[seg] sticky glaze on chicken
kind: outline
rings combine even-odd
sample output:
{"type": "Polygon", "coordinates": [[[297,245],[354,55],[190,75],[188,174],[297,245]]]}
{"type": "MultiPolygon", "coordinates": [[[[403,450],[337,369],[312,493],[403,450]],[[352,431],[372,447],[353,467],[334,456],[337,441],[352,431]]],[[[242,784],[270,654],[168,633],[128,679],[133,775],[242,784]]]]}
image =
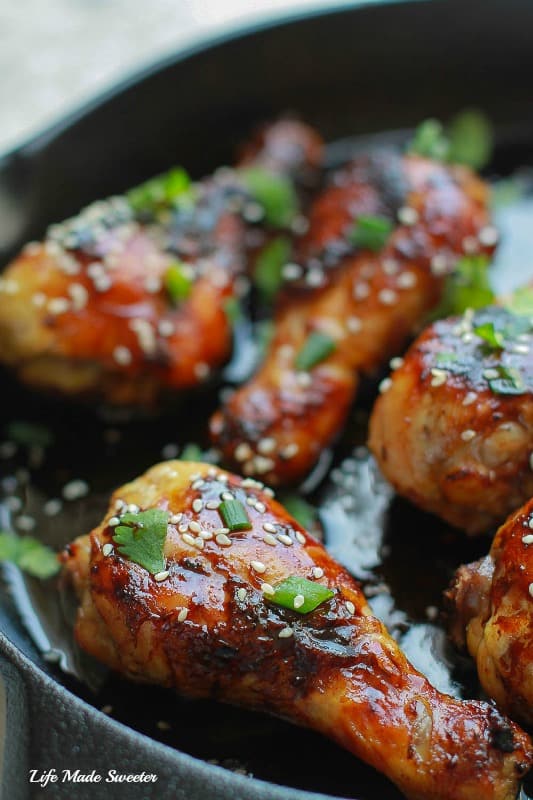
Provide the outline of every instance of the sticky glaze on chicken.
{"type": "Polygon", "coordinates": [[[453,639],[458,646],[466,646],[476,662],[479,678],[485,691],[508,713],[529,725],[533,723],[533,501],[530,500],[499,529],[488,556],[479,561],[460,568],[448,597],[455,610],[452,629],[453,639]]]}
{"type": "Polygon", "coordinates": [[[411,347],[402,364],[391,376],[390,385],[375,404],[370,424],[370,446],[382,471],[398,492],[416,504],[472,534],[480,532],[500,523],[533,493],[533,327],[529,318],[516,316],[501,308],[494,307],[462,316],[440,321],[429,327],[411,347]]]}
{"type": "Polygon", "coordinates": [[[489,253],[494,249],[495,231],[489,224],[486,186],[466,168],[450,167],[415,156],[384,153],[358,160],[335,173],[329,186],[311,207],[308,232],[296,246],[295,261],[284,269],[290,281],[282,295],[276,315],[274,337],[263,365],[249,383],[233,394],[211,421],[212,438],[227,462],[248,475],[260,476],[272,484],[293,483],[305,475],[342,428],[357,390],[360,373],[371,373],[391,355],[399,352],[423,316],[440,298],[444,275],[466,250],[489,253]],[[391,237],[378,252],[354,247],[350,237],[359,219],[371,216],[396,221],[391,237]],[[333,352],[307,371],[297,369],[297,358],[313,333],[324,334],[333,345],[333,352]]]}
{"type": "Polygon", "coordinates": [[[528,737],[490,705],[479,701],[463,702],[439,693],[412,667],[370,609],[357,583],[328,555],[324,548],[298,525],[259,482],[228,474],[208,465],[173,461],[155,466],[143,476],[116,491],[105,519],[90,535],[79,538],[63,554],[66,573],[74,583],[80,602],[75,635],[83,648],[114,669],[135,680],[161,684],[194,698],[209,697],[274,714],[324,733],[385,774],[410,798],[421,800],[514,800],[518,779],[529,766],[532,754],[528,737]],[[122,514],[157,507],[168,512],[164,572],[154,575],[119,553],[114,538],[122,514]],[[293,575],[330,588],[335,594],[306,615],[268,600],[278,583],[293,575]],[[233,498],[246,510],[249,529],[234,532],[223,525],[219,504],[233,498]]]}
{"type": "MultiPolygon", "coordinates": [[[[223,169],[210,178],[191,186],[176,211],[159,214],[156,219],[137,214],[126,196],[93,204],[74,219],[51,227],[44,242],[29,244],[0,280],[0,359],[13,368],[25,383],[74,395],[87,394],[100,396],[112,404],[149,404],[165,389],[177,391],[199,385],[227,360],[232,346],[232,328],[226,312],[228,300],[239,294],[239,278],[246,269],[246,212],[249,202],[238,173],[223,169]],[[165,282],[169,267],[178,263],[178,296],[170,296],[165,282]]],[[[318,166],[321,150],[320,138],[300,122],[284,120],[260,131],[257,139],[247,146],[242,165],[248,167],[255,163],[296,179],[318,166]]]]}

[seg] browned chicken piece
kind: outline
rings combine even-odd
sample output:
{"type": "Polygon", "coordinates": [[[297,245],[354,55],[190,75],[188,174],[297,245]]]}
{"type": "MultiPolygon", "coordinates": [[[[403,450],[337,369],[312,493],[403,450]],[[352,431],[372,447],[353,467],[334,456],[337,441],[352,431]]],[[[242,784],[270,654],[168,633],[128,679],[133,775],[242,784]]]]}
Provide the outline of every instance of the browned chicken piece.
{"type": "Polygon", "coordinates": [[[396,490],[414,503],[474,535],[502,522],[508,514],[533,494],[533,326],[529,318],[516,316],[502,308],[490,307],[475,313],[467,311],[463,317],[441,320],[429,327],[411,347],[399,368],[395,370],[376,403],[371,417],[369,443],[383,473],[396,490]]]}
{"type": "Polygon", "coordinates": [[[243,479],[205,464],[172,461],[152,467],[146,474],[116,491],[105,519],[90,535],[79,538],[63,552],[64,568],[80,599],[75,635],[83,649],[131,679],[165,685],[193,698],[209,697],[273,714],[322,732],[388,776],[411,800],[514,800],[518,782],[532,761],[529,737],[491,705],[480,701],[461,701],[439,693],[408,662],[380,621],[373,616],[358,584],[272,497],[272,492],[253,479],[243,479]],[[124,526],[129,525],[137,542],[153,541],[154,533],[143,514],[150,508],[163,515],[164,559],[155,575],[121,553],[124,526]],[[228,524],[228,503],[234,512],[228,524]]]}
{"type": "MultiPolygon", "coordinates": [[[[247,265],[245,218],[249,200],[238,171],[220,171],[204,181],[188,186],[178,171],[160,177],[131,194],[92,204],[75,218],[49,228],[44,243],[29,243],[0,279],[0,360],[13,368],[24,383],[69,394],[97,396],[115,405],[149,405],[164,391],[175,392],[201,384],[230,357],[232,345],[232,324],[226,312],[228,300],[240,294],[239,280],[247,265]],[[171,208],[158,208],[167,199],[171,208]]],[[[269,165],[267,169],[298,180],[302,170],[316,169],[321,155],[320,139],[302,123],[282,121],[260,131],[257,139],[249,143],[243,165],[269,165]]]]}
{"type": "Polygon", "coordinates": [[[488,557],[460,568],[448,596],[454,608],[452,635],[457,646],[466,646],[476,662],[480,682],[489,696],[495,699],[500,708],[529,725],[533,723],[533,500],[529,500],[521,509],[510,517],[498,531],[488,557]]]}
{"type": "Polygon", "coordinates": [[[276,313],[274,337],[264,362],[251,381],[234,393],[211,420],[212,440],[222,451],[226,462],[248,475],[260,476],[274,485],[296,482],[310,472],[320,453],[340,432],[356,393],[360,373],[372,373],[393,354],[400,352],[422,317],[440,298],[445,275],[467,248],[488,254],[494,249],[495,231],[489,224],[486,185],[465,167],[451,167],[419,157],[383,153],[357,160],[334,174],[330,185],[310,208],[309,229],[296,246],[295,261],[283,270],[291,285],[282,292],[276,313]],[[381,247],[379,235],[384,218],[391,221],[392,232],[381,247]],[[368,246],[354,245],[353,233],[358,239],[368,246]],[[377,244],[374,218],[378,218],[377,244]]]}

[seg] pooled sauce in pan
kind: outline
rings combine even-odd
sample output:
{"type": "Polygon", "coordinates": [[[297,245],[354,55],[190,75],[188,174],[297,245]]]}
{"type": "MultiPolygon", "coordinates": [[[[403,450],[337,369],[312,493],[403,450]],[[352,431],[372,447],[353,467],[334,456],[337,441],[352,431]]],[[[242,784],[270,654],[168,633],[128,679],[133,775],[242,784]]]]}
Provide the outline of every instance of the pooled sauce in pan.
{"type": "MultiPolygon", "coordinates": [[[[367,382],[336,451],[324,454],[312,477],[304,483],[306,499],[317,508],[325,540],[332,555],[361,580],[375,614],[383,620],[413,664],[440,690],[461,698],[480,695],[473,663],[452,650],[441,614],[442,594],[457,566],[480,557],[489,550],[490,537],[468,538],[395,496],[378,471],[364,444],[368,415],[378,383],[367,382]]],[[[383,777],[321,736],[272,718],[207,701],[189,701],[163,689],[130,683],[110,674],[79,651],[72,636],[74,605],[68,594],[56,591],[53,581],[43,582],[24,576],[8,563],[3,573],[25,627],[59,680],[92,704],[132,728],[197,757],[273,782],[349,798],[393,800],[402,795],[383,777]]],[[[219,392],[226,384],[238,383],[252,370],[257,350],[253,340],[255,322],[246,319],[237,325],[234,358],[225,370],[221,386],[184,398],[157,418],[138,418],[132,421],[99,417],[88,409],[31,394],[6,375],[3,381],[4,424],[19,420],[46,428],[52,436],[48,447],[18,445],[6,438],[0,439],[0,527],[34,534],[56,550],[97,524],[104,514],[111,491],[164,458],[179,457],[183,445],[193,441],[206,446],[206,422],[218,404],[219,392]]],[[[520,169],[526,190],[494,212],[503,237],[492,272],[495,291],[509,291],[533,276],[533,173],[520,169]]],[[[515,155],[504,147],[496,153],[495,168],[505,176],[524,163],[533,163],[533,150],[515,155]]],[[[330,163],[340,163],[352,150],[365,148],[373,139],[341,141],[329,147],[330,163]]]]}

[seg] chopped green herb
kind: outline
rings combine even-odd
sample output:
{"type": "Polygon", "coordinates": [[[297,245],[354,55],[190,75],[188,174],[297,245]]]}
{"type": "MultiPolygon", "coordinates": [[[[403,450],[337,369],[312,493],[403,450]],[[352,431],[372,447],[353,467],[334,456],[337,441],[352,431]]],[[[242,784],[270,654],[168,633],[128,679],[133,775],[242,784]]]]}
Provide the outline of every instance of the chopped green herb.
{"type": "Polygon", "coordinates": [[[329,357],[336,350],[336,343],[329,335],[316,331],[309,335],[307,339],[296,358],[295,364],[297,369],[301,371],[308,371],[329,357]]]}
{"type": "Polygon", "coordinates": [[[255,327],[255,335],[258,351],[258,359],[262,360],[264,358],[272,340],[274,335],[275,326],[272,320],[261,320],[255,327]]]}
{"type": "Polygon", "coordinates": [[[198,462],[203,460],[203,452],[201,448],[195,443],[189,443],[184,446],[180,456],[180,460],[185,461],[198,462]]]}
{"type": "Polygon", "coordinates": [[[376,252],[382,249],[385,245],[393,229],[393,225],[391,221],[385,217],[379,216],[362,215],[358,219],[349,237],[352,244],[358,247],[370,250],[376,252]]]}
{"type": "Polygon", "coordinates": [[[14,564],[31,576],[43,579],[50,578],[59,571],[60,565],[55,552],[40,541],[32,537],[20,537],[13,533],[0,531],[0,561],[8,561],[14,564]]]}
{"type": "Polygon", "coordinates": [[[236,297],[229,297],[224,303],[224,311],[229,322],[233,325],[242,318],[243,314],[241,305],[239,301],[236,297]]]}
{"type": "Polygon", "coordinates": [[[244,169],[240,172],[245,187],[256,202],[262,207],[264,214],[264,222],[274,227],[289,227],[298,210],[298,201],[292,181],[286,176],[275,173],[258,166],[244,169]]]}
{"type": "Polygon", "coordinates": [[[252,524],[249,518],[245,508],[241,502],[236,500],[226,500],[221,503],[218,508],[218,512],[227,528],[232,532],[246,530],[252,528],[252,524]]]}
{"type": "Polygon", "coordinates": [[[483,113],[477,110],[465,110],[454,117],[446,129],[438,119],[427,119],[420,124],[407,148],[409,152],[437,160],[468,165],[474,169],[480,169],[487,165],[492,155],[493,145],[493,133],[491,123],[483,113]]]}
{"type": "Polygon", "coordinates": [[[267,599],[272,602],[285,608],[305,614],[315,610],[320,605],[334,596],[335,593],[322,584],[297,576],[291,576],[286,579],[274,587],[275,590],[273,595],[268,595],[267,599]],[[300,598],[300,603],[295,604],[295,598],[300,598]],[[301,601],[302,596],[304,598],[302,603],[301,601]]]}
{"type": "Polygon", "coordinates": [[[485,254],[464,256],[458,260],[454,272],[447,277],[441,302],[431,317],[435,319],[463,313],[469,308],[475,309],[482,308],[494,302],[495,296],[490,286],[488,272],[489,259],[485,254]]]}
{"type": "Polygon", "coordinates": [[[285,508],[304,529],[309,530],[315,525],[317,515],[317,510],[299,495],[295,493],[285,493],[280,497],[280,501],[285,508]]]}
{"type": "Polygon", "coordinates": [[[438,160],[446,160],[449,149],[449,143],[445,134],[443,125],[438,119],[431,118],[420,123],[416,130],[413,138],[408,147],[408,152],[417,154],[428,158],[432,158],[438,160]]]}
{"type": "Polygon", "coordinates": [[[164,546],[167,534],[168,512],[159,508],[153,508],[137,513],[127,513],[120,517],[120,525],[114,529],[113,540],[118,546],[118,551],[153,574],[163,571],[165,567],[164,546]]]}
{"type": "Polygon", "coordinates": [[[7,438],[21,445],[30,447],[35,446],[45,448],[51,445],[54,441],[54,437],[50,430],[44,426],[40,424],[21,421],[13,421],[7,425],[6,432],[7,438]]]}
{"type": "Polygon", "coordinates": [[[170,297],[173,303],[176,304],[185,300],[189,297],[192,287],[192,280],[186,273],[185,267],[186,265],[179,261],[174,261],[168,267],[164,277],[165,286],[170,297]]]}
{"type": "Polygon", "coordinates": [[[282,272],[284,266],[290,258],[291,248],[290,240],[286,237],[281,236],[273,239],[264,247],[257,257],[254,272],[254,283],[257,288],[266,302],[270,302],[274,297],[283,281],[282,272]]]}
{"type": "Polygon", "coordinates": [[[490,349],[502,349],[504,346],[504,338],[502,332],[497,330],[492,322],[488,322],[474,328],[473,330],[474,334],[483,339],[490,349]]]}
{"type": "Polygon", "coordinates": [[[193,195],[190,179],[186,171],[179,167],[175,167],[165,173],[155,177],[127,192],[126,197],[134,212],[141,215],[146,214],[154,215],[161,211],[167,210],[187,202],[191,202],[193,195]]]}
{"type": "Polygon", "coordinates": [[[491,159],[493,148],[493,133],[492,126],[486,115],[479,111],[471,109],[462,112],[453,118],[447,129],[447,133],[450,145],[448,155],[448,160],[453,163],[465,164],[476,170],[481,169],[487,165],[491,159]]]}
{"type": "Polygon", "coordinates": [[[505,306],[513,313],[520,316],[531,317],[533,318],[533,286],[527,286],[516,289],[510,297],[506,300],[505,306]]]}
{"type": "Polygon", "coordinates": [[[520,374],[516,369],[502,365],[498,365],[494,369],[499,373],[499,377],[488,380],[489,385],[491,389],[495,394],[506,395],[520,395],[527,392],[527,388],[520,374]]]}

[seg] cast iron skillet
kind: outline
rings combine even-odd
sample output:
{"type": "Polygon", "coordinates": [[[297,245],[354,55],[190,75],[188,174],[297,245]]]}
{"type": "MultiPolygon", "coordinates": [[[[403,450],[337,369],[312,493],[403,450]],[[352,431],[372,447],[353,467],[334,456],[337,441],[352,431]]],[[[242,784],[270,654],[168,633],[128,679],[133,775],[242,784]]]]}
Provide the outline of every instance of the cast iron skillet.
{"type": "MultiPolygon", "coordinates": [[[[294,108],[332,142],[348,135],[409,128],[430,114],[443,117],[472,104],[484,108],[497,123],[499,135],[495,169],[504,175],[520,164],[533,164],[533,51],[529,34],[533,28],[533,5],[525,0],[428,0],[328,10],[262,27],[197,47],[154,67],[0,160],[0,264],[4,264],[26,240],[41,237],[47,224],[73,214],[88,201],[120,191],[178,161],[197,177],[230,160],[236,144],[257,122],[294,108]]],[[[399,795],[384,779],[320,737],[263,717],[205,703],[187,703],[159,690],[109,680],[97,696],[41,657],[38,628],[30,635],[20,621],[21,604],[30,596],[51,615],[44,590],[23,591],[17,573],[7,568],[7,587],[0,597],[0,709],[5,735],[2,762],[4,795],[15,799],[38,795],[56,798],[207,798],[261,800],[304,800],[313,796],[397,799],[399,795]],[[55,783],[42,790],[28,784],[28,770],[63,770],[158,774],[156,784],[55,783]],[[205,762],[210,759],[253,772],[261,781],[205,762]],[[97,710],[105,701],[128,726],[97,710]],[[156,728],[160,719],[171,722],[171,732],[156,728]]],[[[362,534],[385,530],[386,551],[379,536],[354,570],[374,584],[383,578],[392,588],[393,608],[382,598],[381,614],[412,639],[410,655],[435,647],[447,659],[437,627],[407,624],[423,620],[426,606],[438,602],[453,565],[487,550],[487,541],[468,543],[430,518],[395,500],[384,517],[390,499],[363,457],[349,462],[356,475],[349,491],[368,494],[352,517],[364,521],[362,534]],[[372,554],[381,548],[382,566],[372,554]]],[[[184,427],[180,408],[159,422],[140,421],[119,459],[101,458],[109,445],[108,428],[87,409],[71,408],[31,395],[2,374],[2,419],[45,420],[59,436],[50,458],[24,496],[31,512],[39,515],[39,503],[61,476],[89,477],[95,492],[61,518],[60,531],[50,519],[45,535],[58,546],[96,522],[106,495],[114,486],[160,458],[162,443],[190,441],[195,431],[184,427]]],[[[324,507],[334,553],[348,562],[352,556],[333,534],[340,511],[331,486],[324,507]]],[[[468,690],[468,681],[456,664],[433,677],[459,693],[468,690]]],[[[217,396],[213,395],[200,404],[196,428],[200,432],[217,396]]],[[[358,436],[356,424],[336,457],[346,455],[358,436]]]]}

